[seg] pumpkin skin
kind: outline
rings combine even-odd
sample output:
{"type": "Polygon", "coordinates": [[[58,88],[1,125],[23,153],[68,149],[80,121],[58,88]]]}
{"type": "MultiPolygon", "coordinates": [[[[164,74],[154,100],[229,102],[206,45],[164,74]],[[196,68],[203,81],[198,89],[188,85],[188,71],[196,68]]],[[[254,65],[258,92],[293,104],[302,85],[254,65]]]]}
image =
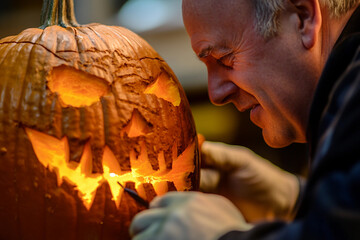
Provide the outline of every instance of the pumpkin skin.
{"type": "MultiPolygon", "coordinates": [[[[152,184],[147,182],[137,183],[129,181],[123,184],[137,192],[149,202],[155,196],[174,190],[197,190],[199,175],[199,155],[195,127],[188,102],[184,92],[176,77],[168,65],[151,47],[148,43],[132,32],[121,27],[93,24],[78,26],[74,24],[58,24],[25,30],[17,36],[11,36],[0,40],[0,188],[1,195],[0,206],[0,239],[129,239],[128,228],[133,216],[144,208],[124,192],[115,202],[113,189],[105,178],[104,163],[105,152],[111,153],[122,174],[133,171],[132,166],[134,162],[142,166],[141,161],[147,161],[149,173],[169,175],[162,183],[162,190],[157,192],[152,184]],[[89,176],[100,178],[91,202],[86,205],[75,183],[60,175],[56,166],[42,162],[39,153],[45,148],[37,147],[35,139],[42,137],[55,142],[66,141],[64,153],[69,165],[78,166],[87,149],[91,163],[89,176]],[[85,91],[95,84],[95,90],[102,89],[86,102],[78,99],[87,98],[90,93],[85,91]],[[132,130],[132,122],[140,122],[141,126],[132,130]],[[177,189],[175,181],[183,181],[182,189],[177,189]],[[84,86],[85,92],[77,91],[78,86],[84,86]],[[71,95],[68,101],[65,96],[71,89],[71,95]],[[184,162],[175,164],[176,159],[184,162]]],[[[47,144],[47,140],[40,140],[41,144],[47,144]]]]}

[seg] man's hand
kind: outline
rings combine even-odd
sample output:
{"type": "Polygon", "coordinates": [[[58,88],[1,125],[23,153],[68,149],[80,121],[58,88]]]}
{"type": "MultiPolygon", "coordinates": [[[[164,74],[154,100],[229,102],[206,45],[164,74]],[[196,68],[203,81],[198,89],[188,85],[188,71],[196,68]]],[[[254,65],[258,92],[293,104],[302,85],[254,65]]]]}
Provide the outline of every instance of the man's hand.
{"type": "Polygon", "coordinates": [[[299,179],[294,175],[284,171],[254,153],[248,149],[243,147],[205,141],[202,145],[202,162],[206,168],[201,170],[201,176],[200,187],[202,191],[220,194],[230,199],[240,210],[246,219],[251,222],[262,220],[271,220],[275,218],[280,218],[286,220],[291,219],[293,209],[299,193],[299,179]]]}
{"type": "Polygon", "coordinates": [[[184,240],[199,239],[208,240],[217,239],[227,232],[234,230],[247,231],[252,226],[246,223],[242,215],[230,201],[220,195],[207,194],[196,192],[171,192],[162,197],[157,197],[151,202],[149,210],[146,210],[136,215],[130,227],[130,234],[134,240],[184,240]]]}

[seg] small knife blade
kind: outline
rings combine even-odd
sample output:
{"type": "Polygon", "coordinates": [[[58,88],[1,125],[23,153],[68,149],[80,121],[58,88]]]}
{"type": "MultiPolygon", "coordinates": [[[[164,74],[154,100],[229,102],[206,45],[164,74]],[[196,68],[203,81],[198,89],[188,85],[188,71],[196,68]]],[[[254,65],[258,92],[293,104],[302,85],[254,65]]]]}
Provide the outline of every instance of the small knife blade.
{"type": "Polygon", "coordinates": [[[124,189],[124,191],[127,193],[137,202],[141,205],[147,208],[149,208],[149,202],[144,199],[138,195],[138,193],[131,189],[124,187],[120,182],[116,182],[124,189]]]}

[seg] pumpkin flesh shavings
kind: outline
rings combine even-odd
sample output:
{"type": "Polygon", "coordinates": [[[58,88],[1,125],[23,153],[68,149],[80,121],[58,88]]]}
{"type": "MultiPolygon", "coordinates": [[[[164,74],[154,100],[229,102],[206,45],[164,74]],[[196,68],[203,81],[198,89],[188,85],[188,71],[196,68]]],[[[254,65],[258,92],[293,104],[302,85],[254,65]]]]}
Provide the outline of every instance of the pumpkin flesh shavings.
{"type": "MultiPolygon", "coordinates": [[[[191,188],[191,182],[188,178],[189,174],[195,170],[194,160],[195,142],[191,143],[183,152],[183,153],[173,160],[172,169],[167,169],[163,151],[158,156],[159,166],[159,170],[154,171],[149,161],[145,145],[142,141],[140,144],[141,148],[140,154],[137,158],[134,150],[130,152],[131,171],[122,171],[118,162],[115,156],[109,147],[105,146],[102,161],[104,174],[92,173],[92,157],[90,143],[86,144],[81,158],[80,163],[73,162],[69,162],[69,150],[68,141],[66,137],[59,139],[38,131],[28,128],[24,128],[32,144],[35,154],[42,165],[50,170],[56,172],[58,187],[64,180],[76,187],[79,196],[82,200],[85,207],[89,210],[95,197],[97,188],[106,180],[110,187],[112,195],[112,200],[116,201],[116,206],[119,207],[123,191],[117,182],[119,182],[124,185],[128,182],[134,182],[136,190],[140,196],[146,199],[146,193],[142,183],[148,183],[152,184],[157,195],[161,195],[168,191],[167,182],[173,182],[178,191],[187,190],[191,188]]],[[[176,144],[173,147],[173,155],[176,155],[176,144]]]]}

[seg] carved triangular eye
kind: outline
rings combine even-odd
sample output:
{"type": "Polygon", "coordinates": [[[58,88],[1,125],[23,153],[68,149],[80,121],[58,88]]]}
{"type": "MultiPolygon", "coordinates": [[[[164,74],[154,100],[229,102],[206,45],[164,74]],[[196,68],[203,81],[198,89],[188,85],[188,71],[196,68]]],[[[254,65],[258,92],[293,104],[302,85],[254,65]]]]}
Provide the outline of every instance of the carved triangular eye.
{"type": "Polygon", "coordinates": [[[121,130],[121,134],[127,133],[128,137],[130,137],[131,138],[140,136],[145,135],[151,131],[152,125],[152,124],[146,121],[146,120],[137,109],[134,109],[132,116],[128,124],[121,130]]]}
{"type": "Polygon", "coordinates": [[[66,66],[60,66],[52,69],[52,70],[47,80],[47,85],[50,90],[54,93],[58,93],[60,98],[61,103],[66,106],[80,107],[83,106],[89,106],[94,103],[99,101],[101,96],[108,94],[110,90],[109,84],[105,80],[90,74],[77,70],[74,68],[66,66]]]}
{"type": "Polygon", "coordinates": [[[158,77],[154,83],[152,85],[148,86],[144,92],[146,94],[153,94],[160,98],[172,103],[175,106],[179,106],[181,102],[181,99],[178,87],[173,78],[168,74],[164,72],[162,72],[158,77]]]}

